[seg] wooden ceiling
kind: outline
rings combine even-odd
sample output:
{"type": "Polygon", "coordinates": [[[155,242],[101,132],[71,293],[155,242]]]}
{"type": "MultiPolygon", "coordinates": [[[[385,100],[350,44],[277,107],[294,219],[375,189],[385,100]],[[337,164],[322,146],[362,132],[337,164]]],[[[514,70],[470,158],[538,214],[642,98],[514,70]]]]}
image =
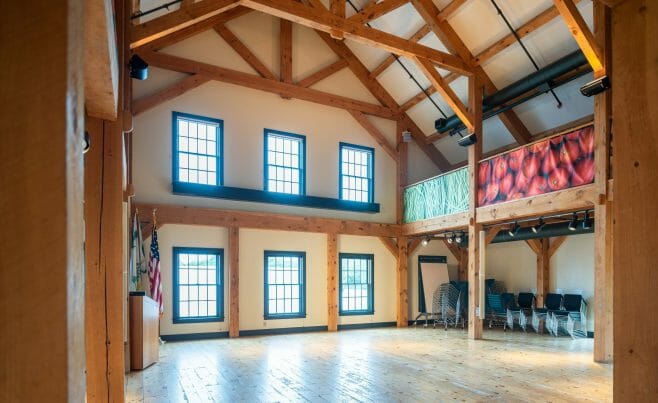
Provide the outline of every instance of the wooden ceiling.
{"type": "MultiPolygon", "coordinates": [[[[498,90],[482,65],[517,41],[511,32],[478,53],[472,52],[448,21],[468,0],[453,0],[440,10],[432,0],[368,0],[361,10],[347,17],[346,0],[330,0],[328,8],[319,0],[208,0],[194,1],[184,0],[179,9],[133,26],[130,47],[153,66],[188,74],[186,78],[157,93],[135,100],[132,109],[136,115],[211,80],[221,81],[279,94],[284,98],[296,98],[347,110],[395,160],[395,149],[368,119],[368,115],[399,121],[410,131],[415,142],[442,172],[455,166],[433,144],[446,135],[439,133],[425,133],[407,112],[435,92],[465,124],[469,131],[473,129],[473,116],[450,84],[463,76],[477,78],[488,95],[498,90]],[[278,78],[227,26],[228,22],[255,10],[280,18],[280,73],[278,78]],[[207,30],[215,30],[259,75],[250,74],[158,52],[159,50],[207,30]],[[292,22],[314,29],[339,59],[294,83],[292,77],[292,22]],[[432,86],[399,104],[377,79],[399,56],[410,60],[432,86]],[[349,69],[377,100],[378,105],[310,88],[314,84],[345,68],[349,69]],[[369,23],[410,3],[425,24],[407,39],[371,27],[369,23]],[[370,70],[344,41],[349,40],[387,51],[388,55],[375,67],[370,70]],[[419,43],[433,33],[447,51],[419,43]]],[[[554,0],[554,4],[521,25],[517,30],[518,37],[523,38],[561,15],[596,73],[601,74],[600,54],[586,25],[576,6],[579,0],[554,0]]],[[[514,110],[510,109],[498,116],[517,144],[526,144],[534,138],[514,110]]]]}

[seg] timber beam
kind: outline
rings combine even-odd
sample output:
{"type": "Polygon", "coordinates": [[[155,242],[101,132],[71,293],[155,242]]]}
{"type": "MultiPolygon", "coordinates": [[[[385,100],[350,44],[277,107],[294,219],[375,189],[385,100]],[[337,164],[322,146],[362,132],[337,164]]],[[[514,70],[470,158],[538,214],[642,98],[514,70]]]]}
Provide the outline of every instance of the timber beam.
{"type": "Polygon", "coordinates": [[[406,236],[416,236],[444,231],[463,230],[468,226],[468,212],[462,212],[428,219],[404,224],[401,225],[401,233],[406,236]]]}
{"type": "Polygon", "coordinates": [[[578,10],[573,0],[554,0],[555,6],[561,15],[571,33],[586,57],[594,72],[595,76],[605,74],[602,52],[595,40],[584,19],[578,10]]]}
{"type": "Polygon", "coordinates": [[[157,208],[158,227],[168,224],[205,225],[210,226],[250,228],[258,229],[322,233],[332,233],[350,235],[386,237],[397,237],[399,233],[399,226],[395,224],[389,224],[335,219],[259,212],[253,212],[191,207],[185,206],[135,203],[133,207],[142,211],[152,211],[157,208]]]}

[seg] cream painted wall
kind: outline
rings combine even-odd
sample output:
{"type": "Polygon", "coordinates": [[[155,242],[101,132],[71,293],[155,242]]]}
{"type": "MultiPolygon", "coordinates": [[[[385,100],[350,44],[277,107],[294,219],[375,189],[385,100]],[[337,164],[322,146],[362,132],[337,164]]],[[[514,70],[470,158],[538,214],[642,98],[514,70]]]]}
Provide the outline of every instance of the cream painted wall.
{"type": "MultiPolygon", "coordinates": [[[[225,228],[206,226],[199,226],[167,224],[158,230],[158,238],[161,262],[161,272],[164,307],[164,313],[160,323],[160,334],[167,335],[193,333],[199,333],[220,332],[228,330],[228,288],[224,286],[224,308],[225,318],[223,322],[213,322],[182,324],[172,324],[173,302],[172,288],[173,280],[172,266],[173,262],[173,247],[196,247],[219,248],[224,250],[224,284],[227,284],[229,255],[228,250],[228,232],[225,228]]],[[[150,237],[146,241],[146,245],[150,245],[150,237]]]]}
{"type": "MultiPolygon", "coordinates": [[[[327,272],[326,235],[322,234],[249,229],[240,229],[240,330],[319,326],[327,326],[327,303],[326,284],[327,272]],[[265,250],[292,251],[306,252],[306,318],[263,320],[263,308],[264,294],[263,283],[265,250]]],[[[223,332],[228,330],[229,308],[228,265],[230,260],[227,229],[218,227],[167,224],[158,231],[161,260],[161,270],[163,282],[164,314],[161,320],[161,334],[166,335],[193,333],[223,332]],[[198,247],[219,248],[224,250],[224,322],[174,324],[172,320],[172,293],[173,275],[172,271],[173,247],[198,247]]],[[[391,322],[396,320],[395,305],[395,259],[376,237],[338,236],[339,252],[352,253],[374,253],[375,288],[374,292],[375,310],[373,315],[346,316],[338,318],[340,324],[391,322]]]]}
{"type": "Polygon", "coordinates": [[[418,297],[419,293],[418,286],[418,256],[422,255],[439,256],[447,256],[449,276],[450,280],[458,280],[458,262],[441,240],[434,240],[425,246],[420,245],[409,258],[408,263],[408,294],[409,320],[415,319],[418,314],[418,297]]]}
{"type": "MultiPolygon", "coordinates": [[[[594,282],[594,234],[585,234],[583,235],[569,236],[551,259],[549,291],[553,292],[560,288],[562,293],[571,292],[580,290],[588,306],[588,329],[593,332],[594,316],[593,312],[594,282]]],[[[486,277],[496,279],[504,282],[508,291],[516,293],[536,289],[536,255],[523,241],[488,245],[486,253],[486,277]]]]}

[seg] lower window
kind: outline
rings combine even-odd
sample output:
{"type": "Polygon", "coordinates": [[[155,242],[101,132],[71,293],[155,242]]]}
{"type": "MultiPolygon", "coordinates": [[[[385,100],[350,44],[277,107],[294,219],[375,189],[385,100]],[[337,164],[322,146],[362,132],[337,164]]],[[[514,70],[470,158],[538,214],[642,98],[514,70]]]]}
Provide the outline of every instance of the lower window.
{"type": "Polygon", "coordinates": [[[264,264],[264,288],[265,292],[264,299],[264,319],[301,318],[306,316],[305,305],[305,252],[293,252],[265,251],[264,264]]]}
{"type": "Polygon", "coordinates": [[[339,307],[340,315],[362,315],[374,313],[374,281],[373,277],[374,255],[370,254],[363,254],[341,253],[339,257],[339,275],[340,279],[339,302],[339,307]]]}
{"type": "Polygon", "coordinates": [[[192,248],[174,247],[173,252],[173,323],[223,321],[224,312],[223,301],[223,250],[210,248],[192,248]]]}

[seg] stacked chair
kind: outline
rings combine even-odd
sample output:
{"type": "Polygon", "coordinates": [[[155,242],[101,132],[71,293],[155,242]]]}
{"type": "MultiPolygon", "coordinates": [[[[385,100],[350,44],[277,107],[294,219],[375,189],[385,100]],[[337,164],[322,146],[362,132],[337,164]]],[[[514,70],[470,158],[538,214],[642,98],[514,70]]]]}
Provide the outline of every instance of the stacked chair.
{"type": "Polygon", "coordinates": [[[546,295],[543,308],[536,308],[532,310],[532,325],[536,333],[543,329],[541,325],[545,328],[551,328],[552,312],[561,310],[562,300],[562,295],[560,294],[550,293],[546,295]]]}
{"type": "Polygon", "coordinates": [[[514,323],[518,324],[521,329],[525,332],[527,328],[528,318],[532,316],[532,312],[535,307],[535,297],[533,293],[527,292],[525,293],[519,293],[516,302],[512,301],[508,306],[506,315],[507,323],[507,327],[513,330],[514,328],[514,323]]]}
{"type": "Polygon", "coordinates": [[[562,301],[562,306],[560,310],[554,311],[549,314],[551,319],[547,321],[548,332],[556,336],[569,334],[574,339],[587,337],[586,323],[587,309],[587,305],[581,295],[575,294],[564,294],[562,301]]]}
{"type": "Polygon", "coordinates": [[[434,320],[433,327],[435,328],[437,324],[443,325],[446,330],[449,325],[456,326],[460,323],[464,328],[464,320],[462,314],[462,300],[460,290],[451,283],[445,283],[440,285],[433,295],[433,304],[434,320]]]}

